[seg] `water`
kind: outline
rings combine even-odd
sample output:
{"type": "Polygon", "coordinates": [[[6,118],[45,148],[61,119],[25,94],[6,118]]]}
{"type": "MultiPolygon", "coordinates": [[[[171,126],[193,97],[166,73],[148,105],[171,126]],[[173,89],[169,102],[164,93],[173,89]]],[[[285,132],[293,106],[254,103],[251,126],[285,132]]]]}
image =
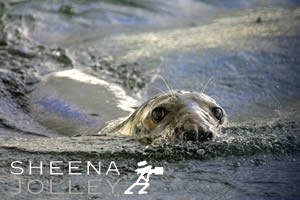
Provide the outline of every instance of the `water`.
{"type": "Polygon", "coordinates": [[[300,107],[299,57],[300,53],[300,9],[298,1],[221,1],[134,1],[37,1],[15,0],[11,1],[0,1],[0,109],[0,189],[1,199],[298,199],[300,195],[297,187],[299,183],[300,107]],[[202,144],[168,145],[160,146],[156,144],[145,145],[133,139],[114,135],[94,136],[107,121],[128,115],[132,109],[161,90],[168,89],[158,75],[162,75],[172,88],[202,91],[216,99],[229,115],[229,124],[222,132],[222,137],[202,144]],[[124,195],[124,191],[137,179],[135,171],[138,162],[144,160],[155,167],[164,167],[164,176],[152,175],[147,195],[124,195]],[[68,175],[68,161],[81,161],[78,171],[83,175],[68,175]],[[13,161],[22,161],[25,172],[21,175],[11,175],[13,161]],[[96,165],[101,162],[101,174],[87,174],[86,161],[96,165]],[[59,170],[64,176],[49,174],[50,161],[61,161],[59,170]],[[43,161],[43,175],[39,175],[39,170],[33,170],[33,176],[28,173],[29,160],[36,166],[43,161]],[[105,174],[113,160],[121,175],[112,172],[105,174]],[[88,185],[91,180],[100,187],[94,188],[99,194],[90,194],[88,185]],[[12,194],[18,190],[18,181],[22,181],[22,194],[12,194]],[[78,74],[66,79],[67,69],[78,74]],[[41,194],[33,194],[29,191],[37,192],[41,190],[41,194]],[[113,191],[109,184],[116,184],[113,191]]]}

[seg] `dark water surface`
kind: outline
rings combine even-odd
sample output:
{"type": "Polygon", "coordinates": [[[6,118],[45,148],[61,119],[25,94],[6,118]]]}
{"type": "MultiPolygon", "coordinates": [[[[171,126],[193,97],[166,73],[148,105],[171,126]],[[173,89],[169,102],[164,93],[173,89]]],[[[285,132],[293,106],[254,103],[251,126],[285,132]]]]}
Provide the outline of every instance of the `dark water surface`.
{"type": "Polygon", "coordinates": [[[300,80],[300,7],[298,1],[239,1],[235,0],[217,1],[176,0],[158,1],[138,0],[68,1],[0,0],[0,191],[1,199],[299,199],[300,165],[300,80]],[[229,123],[222,131],[222,136],[213,141],[197,144],[170,145],[142,144],[132,138],[110,135],[94,136],[108,121],[128,115],[133,108],[157,93],[168,89],[158,75],[163,76],[172,88],[201,91],[213,97],[228,113],[229,123]],[[145,160],[154,167],[164,167],[164,175],[151,175],[147,195],[125,195],[124,191],[137,179],[136,171],[138,162],[145,160]],[[22,161],[25,172],[21,175],[11,175],[13,161],[22,161]],[[92,173],[87,175],[87,164],[88,160],[96,165],[101,161],[101,174],[92,173]],[[69,175],[68,166],[69,161],[80,161],[78,171],[83,175],[69,175]],[[50,161],[61,161],[59,170],[63,175],[49,175],[50,161]],[[43,163],[43,174],[39,175],[39,170],[33,168],[33,174],[28,173],[29,160],[36,166],[43,163]],[[115,162],[120,174],[113,172],[106,174],[111,161],[115,162]],[[92,179],[98,187],[89,192],[88,185],[92,179]],[[16,194],[20,180],[22,188],[21,194],[16,194]]]}

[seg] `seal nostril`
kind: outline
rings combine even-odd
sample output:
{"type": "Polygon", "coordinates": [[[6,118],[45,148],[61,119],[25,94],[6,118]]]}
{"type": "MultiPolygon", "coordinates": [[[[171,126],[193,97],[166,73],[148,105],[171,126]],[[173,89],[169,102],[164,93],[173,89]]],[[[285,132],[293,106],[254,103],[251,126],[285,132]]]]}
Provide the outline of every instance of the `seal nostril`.
{"type": "Polygon", "coordinates": [[[207,134],[208,139],[212,139],[213,137],[213,133],[212,132],[208,132],[208,136],[207,134]]]}
{"type": "Polygon", "coordinates": [[[186,141],[196,141],[197,139],[197,135],[195,131],[191,131],[189,132],[184,132],[183,135],[183,139],[186,141]]]}
{"type": "Polygon", "coordinates": [[[206,132],[203,132],[199,134],[198,140],[201,142],[207,141],[212,139],[213,137],[213,133],[210,131],[206,132]]]}

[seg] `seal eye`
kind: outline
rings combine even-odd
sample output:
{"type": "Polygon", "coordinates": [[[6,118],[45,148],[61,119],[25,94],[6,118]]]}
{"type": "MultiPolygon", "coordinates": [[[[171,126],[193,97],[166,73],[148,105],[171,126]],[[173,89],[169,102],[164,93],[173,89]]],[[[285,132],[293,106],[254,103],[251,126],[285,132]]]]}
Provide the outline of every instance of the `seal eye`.
{"type": "Polygon", "coordinates": [[[212,107],[212,112],[216,119],[218,119],[220,121],[223,117],[223,113],[222,109],[218,107],[214,107],[213,109],[212,107]]]}
{"type": "Polygon", "coordinates": [[[161,107],[158,107],[156,108],[152,111],[151,116],[152,120],[156,123],[160,122],[165,116],[166,112],[166,111],[165,109],[161,107]]]}

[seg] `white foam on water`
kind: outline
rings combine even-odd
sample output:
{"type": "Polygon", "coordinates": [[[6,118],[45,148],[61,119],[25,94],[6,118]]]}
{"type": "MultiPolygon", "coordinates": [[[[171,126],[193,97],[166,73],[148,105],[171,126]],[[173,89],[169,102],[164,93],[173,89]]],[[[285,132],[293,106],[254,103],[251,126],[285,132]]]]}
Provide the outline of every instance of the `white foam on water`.
{"type": "Polygon", "coordinates": [[[125,111],[133,112],[134,111],[133,107],[136,107],[139,103],[138,101],[126,94],[125,90],[123,88],[116,84],[108,82],[91,75],[84,73],[77,69],[70,69],[72,70],[67,70],[53,73],[53,76],[58,77],[62,77],[67,78],[87,84],[98,85],[100,85],[104,87],[114,94],[118,101],[118,105],[117,106],[121,109],[125,111]]]}

